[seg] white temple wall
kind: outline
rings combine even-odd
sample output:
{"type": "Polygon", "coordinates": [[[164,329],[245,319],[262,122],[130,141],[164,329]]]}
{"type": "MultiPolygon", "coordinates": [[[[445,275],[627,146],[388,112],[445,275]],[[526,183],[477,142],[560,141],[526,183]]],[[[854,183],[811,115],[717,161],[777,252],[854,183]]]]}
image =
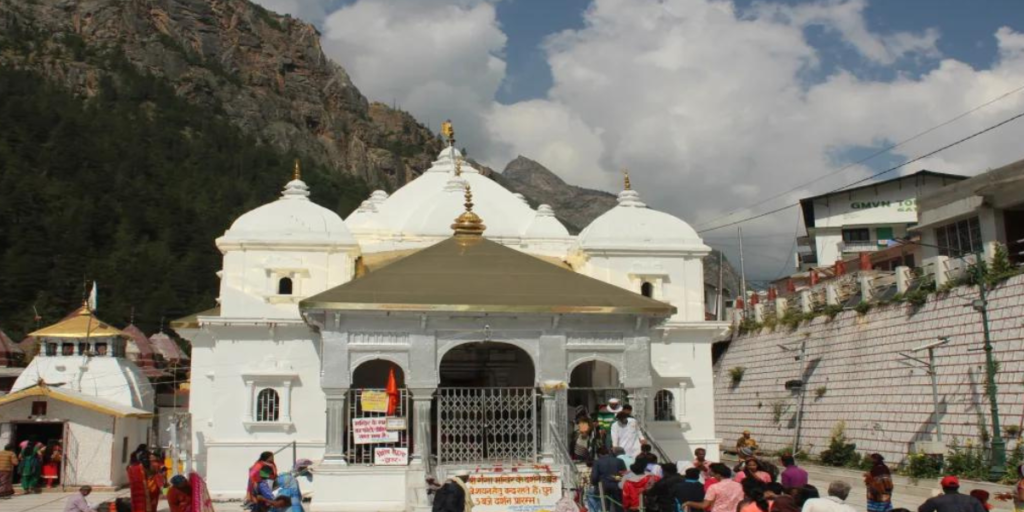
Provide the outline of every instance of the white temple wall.
{"type": "Polygon", "coordinates": [[[711,341],[715,331],[711,329],[695,330],[673,330],[669,327],[665,340],[651,342],[651,358],[653,370],[653,384],[651,394],[650,418],[655,418],[653,401],[658,390],[666,390],[672,393],[675,422],[653,422],[650,427],[652,435],[656,437],[664,449],[677,460],[689,460],[695,448],[706,448],[709,457],[718,455],[720,441],[715,434],[714,377],[711,360],[711,341]]]}
{"type": "Polygon", "coordinates": [[[298,303],[301,299],[317,294],[349,281],[352,277],[354,269],[352,256],[346,252],[334,252],[326,247],[298,251],[271,247],[266,249],[253,250],[229,248],[224,257],[224,263],[221,279],[221,315],[225,317],[270,318],[299,318],[298,303]],[[280,279],[285,277],[292,279],[293,291],[291,295],[278,295],[278,286],[280,279]]]}
{"type": "Polygon", "coordinates": [[[700,253],[692,256],[664,255],[648,256],[641,254],[600,252],[588,253],[582,258],[576,257],[572,258],[579,273],[589,276],[640,294],[644,281],[653,284],[653,298],[670,304],[676,307],[678,311],[670,321],[702,321],[705,317],[704,312],[705,308],[703,292],[704,286],[703,268],[700,253]]]}
{"type": "Polygon", "coordinates": [[[203,334],[193,335],[191,404],[194,457],[201,473],[205,474],[212,493],[223,497],[238,497],[244,490],[244,474],[262,451],[275,451],[284,460],[283,469],[291,466],[292,442],[296,443],[299,456],[316,460],[322,457],[326,434],[326,400],[320,385],[320,343],[315,333],[304,322],[290,325],[212,326],[203,329],[203,334]],[[277,422],[257,422],[255,416],[256,398],[261,389],[274,389],[279,395],[279,418],[277,422]]]}

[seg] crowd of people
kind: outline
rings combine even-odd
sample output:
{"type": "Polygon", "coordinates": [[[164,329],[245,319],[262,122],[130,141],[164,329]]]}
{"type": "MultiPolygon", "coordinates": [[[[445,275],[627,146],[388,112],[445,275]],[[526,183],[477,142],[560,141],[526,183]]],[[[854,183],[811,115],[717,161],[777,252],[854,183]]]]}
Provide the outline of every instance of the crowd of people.
{"type": "MultiPolygon", "coordinates": [[[[630,512],[634,511],[679,512],[852,512],[856,510],[846,502],[852,490],[850,484],[843,481],[831,482],[824,497],[815,486],[810,485],[807,471],[797,465],[793,455],[781,455],[776,463],[759,455],[757,444],[748,430],[737,442],[736,447],[740,462],[731,468],[724,463],[707,461],[704,448],[695,449],[693,461],[659,462],[645,442],[635,454],[614,443],[610,446],[598,445],[595,459],[591,462],[590,487],[586,492],[584,504],[589,512],[630,512]]],[[[960,482],[954,475],[941,479],[942,494],[927,500],[918,508],[918,512],[985,512],[992,509],[989,493],[979,488],[963,495],[959,492],[960,482]]],[[[871,454],[871,468],[863,475],[867,512],[911,512],[904,508],[893,508],[893,476],[881,454],[871,454]]],[[[1014,493],[998,493],[995,499],[1012,500],[1016,511],[1024,510],[1024,464],[1018,470],[1020,480],[1014,493]]]]}
{"type": "Polygon", "coordinates": [[[312,461],[305,459],[300,459],[295,462],[292,471],[279,474],[272,452],[263,452],[255,463],[250,467],[244,503],[245,508],[253,512],[303,512],[302,494],[299,482],[300,478],[304,478],[308,481],[312,480],[312,461]]]}
{"type": "Polygon", "coordinates": [[[45,444],[34,439],[28,439],[18,444],[12,443],[7,444],[0,453],[0,498],[6,498],[14,495],[14,485],[16,478],[25,494],[40,492],[45,483],[45,488],[52,488],[59,483],[63,458],[63,450],[60,442],[52,441],[45,444]]]}

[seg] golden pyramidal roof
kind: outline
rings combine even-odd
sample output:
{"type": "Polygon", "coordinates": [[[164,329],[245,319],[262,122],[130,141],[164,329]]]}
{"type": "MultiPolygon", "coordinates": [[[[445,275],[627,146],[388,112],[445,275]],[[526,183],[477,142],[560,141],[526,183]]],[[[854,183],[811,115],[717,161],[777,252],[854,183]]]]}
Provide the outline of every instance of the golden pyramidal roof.
{"type": "Polygon", "coordinates": [[[83,305],[71,315],[53,325],[48,326],[31,333],[30,336],[40,338],[89,338],[118,336],[123,337],[129,337],[125,333],[95,317],[87,305],[83,305]]]}

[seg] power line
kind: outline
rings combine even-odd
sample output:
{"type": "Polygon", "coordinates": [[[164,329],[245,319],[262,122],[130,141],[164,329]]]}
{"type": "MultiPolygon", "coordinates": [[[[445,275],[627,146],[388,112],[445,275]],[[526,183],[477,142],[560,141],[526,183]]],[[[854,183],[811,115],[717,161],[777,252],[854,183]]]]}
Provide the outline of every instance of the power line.
{"type": "MultiPolygon", "coordinates": [[[[895,166],[862,179],[837,188],[825,193],[826,194],[831,194],[864,182],[870,181],[880,176],[890,173],[908,165],[934,155],[991,131],[1018,119],[1024,116],[1024,111],[996,124],[927,153],[919,156],[895,166]]],[[[699,230],[698,233],[702,233],[716,230],[736,225],[761,218],[798,206],[801,203],[797,202],[732,222],[720,225],[715,227],[699,230]]]]}
{"type": "MultiPolygon", "coordinates": [[[[753,208],[841,173],[849,169],[906,144],[963,118],[983,108],[1023,90],[1024,84],[1014,89],[930,128],[900,142],[883,148],[859,160],[846,165],[838,170],[797,186],[748,206],[735,209],[717,218],[723,220],[739,212],[753,208]]],[[[698,223],[698,225],[707,225],[711,221],[698,223]]]]}

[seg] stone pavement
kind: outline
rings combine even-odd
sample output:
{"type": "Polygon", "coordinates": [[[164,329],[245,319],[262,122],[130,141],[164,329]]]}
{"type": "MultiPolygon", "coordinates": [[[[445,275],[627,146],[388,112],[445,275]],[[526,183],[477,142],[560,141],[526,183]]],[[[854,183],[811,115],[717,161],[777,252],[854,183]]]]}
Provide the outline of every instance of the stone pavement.
{"type": "MultiPolygon", "coordinates": [[[[0,509],[4,512],[63,512],[65,504],[68,498],[78,492],[48,492],[37,494],[19,495],[6,499],[0,499],[0,509]]],[[[105,492],[95,491],[87,498],[90,505],[96,506],[119,497],[127,497],[130,492],[126,489],[113,492],[105,492]]],[[[166,500],[161,500],[158,512],[167,512],[169,509],[166,500]]]]}

